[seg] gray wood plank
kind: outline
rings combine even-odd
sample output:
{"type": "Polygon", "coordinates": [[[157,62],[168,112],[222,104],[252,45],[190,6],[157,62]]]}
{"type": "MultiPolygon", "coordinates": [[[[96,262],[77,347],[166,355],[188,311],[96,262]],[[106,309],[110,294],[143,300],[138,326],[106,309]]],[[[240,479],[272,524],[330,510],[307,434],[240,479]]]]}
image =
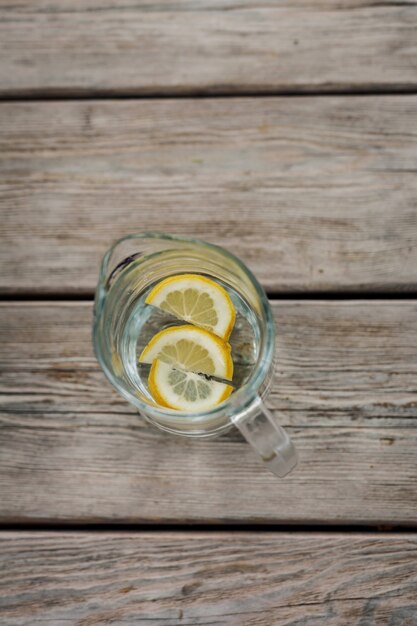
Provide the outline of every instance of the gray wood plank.
{"type": "Polygon", "coordinates": [[[0,607],[3,623],[9,626],[31,626],[37,624],[110,624],[164,626],[269,626],[307,625],[338,626],[342,624],[376,626],[414,626],[417,612],[417,540],[414,534],[390,535],[385,534],[295,533],[165,532],[161,533],[1,532],[0,537],[0,607]]]}
{"type": "Polygon", "coordinates": [[[416,40],[417,8],[414,0],[402,2],[373,2],[369,0],[307,0],[271,2],[260,0],[224,0],[220,2],[205,0],[163,0],[157,3],[118,3],[113,0],[4,0],[0,5],[0,39],[1,45],[0,94],[16,95],[41,94],[142,93],[181,93],[286,91],[406,88],[417,85],[417,44],[416,40]]]}
{"type": "Polygon", "coordinates": [[[198,100],[17,103],[0,104],[0,290],[7,293],[22,292],[92,293],[96,282],[100,257],[115,238],[134,231],[156,230],[202,237],[229,248],[245,260],[271,292],[300,291],[384,291],[417,289],[417,180],[416,173],[417,137],[415,130],[417,96],[392,97],[282,98],[245,98],[198,100]]]}
{"type": "Polygon", "coordinates": [[[416,463],[417,459],[416,395],[417,355],[417,303],[412,301],[377,302],[373,301],[305,302],[273,302],[278,332],[278,353],[276,378],[268,404],[295,440],[300,456],[299,466],[287,479],[277,480],[260,466],[237,431],[213,441],[191,441],[166,435],[147,425],[108,385],[95,362],[90,342],[91,305],[87,303],[21,303],[0,305],[0,520],[4,522],[27,521],[104,522],[179,522],[340,523],[416,525],[417,519],[416,463]]]}

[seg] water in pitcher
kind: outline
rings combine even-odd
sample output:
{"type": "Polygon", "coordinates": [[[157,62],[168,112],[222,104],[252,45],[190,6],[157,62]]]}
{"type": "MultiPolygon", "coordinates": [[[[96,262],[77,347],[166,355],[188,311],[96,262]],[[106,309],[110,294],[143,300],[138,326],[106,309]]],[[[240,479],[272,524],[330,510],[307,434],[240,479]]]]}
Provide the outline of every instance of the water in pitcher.
{"type": "MultiPolygon", "coordinates": [[[[140,362],[140,356],[145,348],[156,334],[167,328],[183,325],[184,321],[166,311],[146,303],[146,299],[157,283],[149,284],[145,290],[135,292],[131,278],[135,271],[134,263],[127,268],[119,272],[112,283],[108,295],[109,305],[117,307],[117,302],[123,300],[123,315],[118,319],[114,329],[115,345],[117,352],[117,359],[124,370],[123,374],[142,397],[155,401],[148,384],[150,364],[140,362]],[[124,297],[128,289],[128,307],[124,297]]],[[[233,374],[232,383],[234,392],[241,387],[249,377],[257,361],[260,333],[258,318],[242,295],[224,281],[209,275],[196,272],[196,275],[205,276],[225,289],[231,300],[236,314],[234,325],[228,341],[231,347],[231,354],[233,362],[233,374]]]]}

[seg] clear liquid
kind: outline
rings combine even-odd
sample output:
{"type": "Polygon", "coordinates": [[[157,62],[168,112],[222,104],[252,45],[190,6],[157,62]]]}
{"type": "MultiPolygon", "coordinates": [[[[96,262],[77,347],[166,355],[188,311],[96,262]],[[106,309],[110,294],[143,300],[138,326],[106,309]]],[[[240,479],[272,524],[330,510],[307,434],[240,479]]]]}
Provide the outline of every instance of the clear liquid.
{"type": "MultiPolygon", "coordinates": [[[[168,327],[187,323],[166,312],[145,303],[145,299],[155,284],[152,284],[138,295],[131,306],[123,326],[120,330],[118,345],[118,350],[125,374],[132,386],[137,389],[140,394],[153,402],[148,386],[148,380],[149,368],[139,363],[139,356],[144,348],[155,334],[168,327]]],[[[257,361],[260,332],[258,318],[240,294],[226,283],[205,274],[212,280],[223,286],[229,294],[235,307],[236,313],[236,321],[229,340],[232,350],[232,357],[234,365],[233,385],[235,391],[243,385],[249,377],[257,361]]]]}

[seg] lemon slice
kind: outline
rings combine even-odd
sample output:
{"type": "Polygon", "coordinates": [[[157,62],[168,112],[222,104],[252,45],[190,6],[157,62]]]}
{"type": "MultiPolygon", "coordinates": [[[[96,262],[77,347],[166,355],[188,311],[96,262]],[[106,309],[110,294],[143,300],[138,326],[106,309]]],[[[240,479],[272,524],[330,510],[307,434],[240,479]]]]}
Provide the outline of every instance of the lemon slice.
{"type": "Polygon", "coordinates": [[[151,393],[157,403],[168,408],[189,412],[198,412],[205,411],[217,405],[229,396],[233,388],[229,385],[219,382],[205,379],[201,375],[177,369],[169,364],[157,359],[153,361],[148,381],[151,393]]]}
{"type": "Polygon", "coordinates": [[[180,319],[196,325],[212,332],[224,339],[228,339],[233,328],[236,315],[233,303],[226,290],[214,281],[197,274],[183,274],[166,278],[157,284],[148,295],[145,302],[166,311],[180,319]]]}
{"type": "Polygon", "coordinates": [[[139,362],[153,363],[156,358],[179,369],[197,373],[204,373],[217,376],[224,379],[231,380],[233,375],[233,364],[230,345],[215,335],[203,329],[190,325],[183,325],[166,328],[154,336],[143,350],[139,358],[139,362]]]}

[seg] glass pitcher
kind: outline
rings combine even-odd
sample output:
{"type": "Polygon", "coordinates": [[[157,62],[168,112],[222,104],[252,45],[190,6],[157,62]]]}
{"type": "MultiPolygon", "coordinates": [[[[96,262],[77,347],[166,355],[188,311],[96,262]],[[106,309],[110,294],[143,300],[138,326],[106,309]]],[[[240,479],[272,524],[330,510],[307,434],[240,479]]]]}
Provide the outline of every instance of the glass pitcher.
{"type": "Polygon", "coordinates": [[[289,437],[263,403],[272,379],[275,347],[274,319],[265,292],[249,269],[236,257],[224,249],[200,240],[157,233],[141,233],[129,235],[117,241],[105,255],[101,266],[94,307],[93,339],[95,352],[100,365],[108,379],[123,397],[138,409],[139,413],[154,425],[173,434],[191,437],[214,437],[233,427],[237,427],[269,470],[280,477],[287,475],[297,464],[296,452],[289,437]],[[235,328],[230,339],[237,365],[238,380],[235,390],[224,402],[202,413],[185,413],[160,406],[155,402],[142,381],[138,359],[138,345],[140,337],[171,323],[155,313],[154,307],[144,304],[145,297],[156,283],[165,278],[183,273],[201,274],[216,281],[227,289],[238,311],[235,328]],[[248,345],[253,348],[248,359],[248,345]]]}

